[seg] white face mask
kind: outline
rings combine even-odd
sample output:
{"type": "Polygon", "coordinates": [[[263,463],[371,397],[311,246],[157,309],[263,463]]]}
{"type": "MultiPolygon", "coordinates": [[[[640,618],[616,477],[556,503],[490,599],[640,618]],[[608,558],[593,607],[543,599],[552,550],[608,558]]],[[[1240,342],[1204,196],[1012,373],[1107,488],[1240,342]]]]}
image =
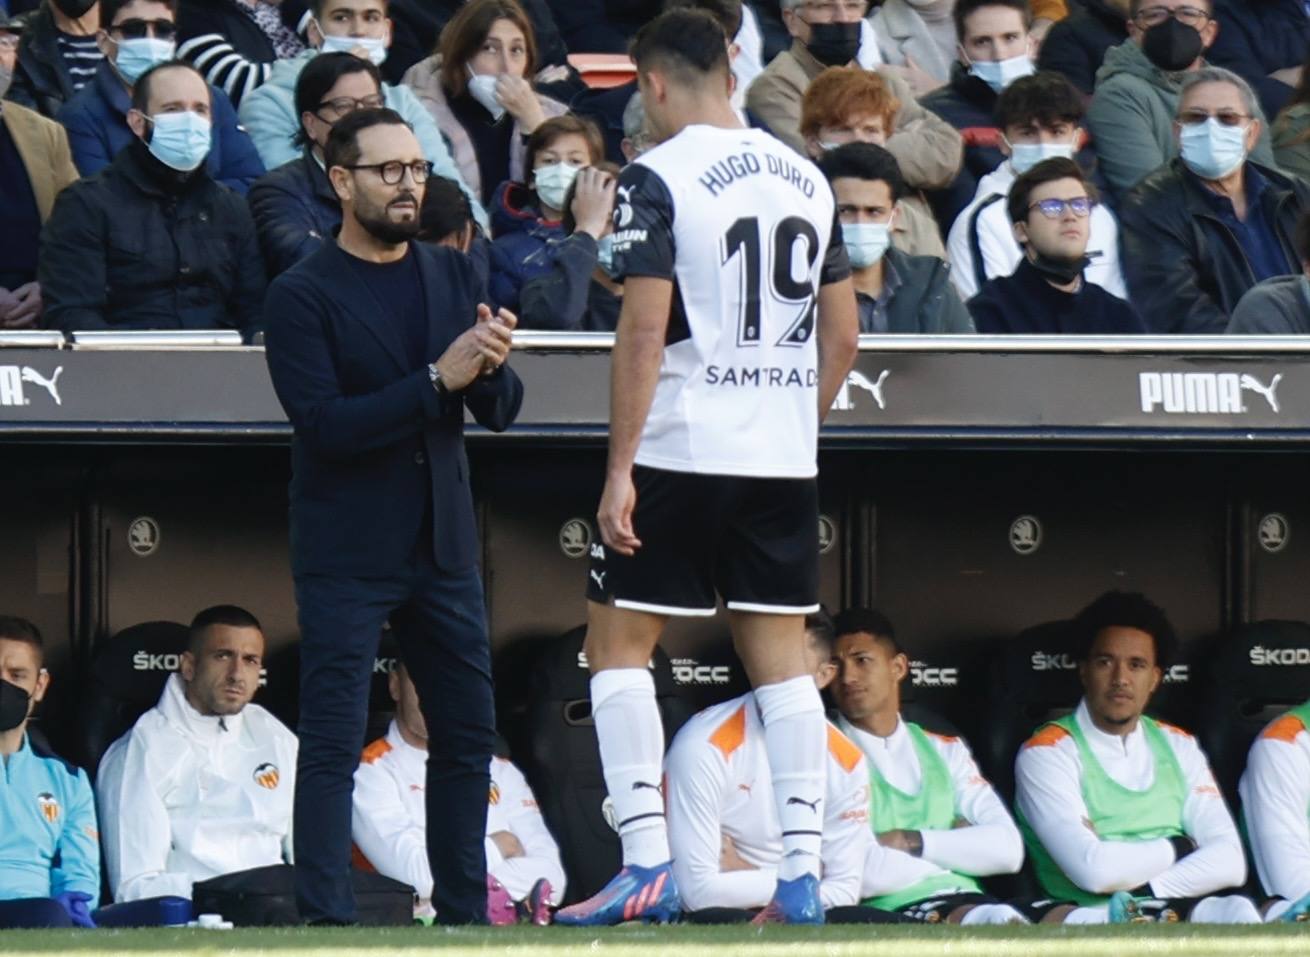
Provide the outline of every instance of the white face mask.
{"type": "Polygon", "coordinates": [[[999,61],[976,61],[969,64],[969,72],[986,83],[998,94],[1019,78],[1031,75],[1036,71],[1029,54],[1025,53],[1018,56],[999,61]]]}
{"type": "Polygon", "coordinates": [[[842,225],[843,240],[852,268],[861,269],[874,265],[882,259],[890,244],[891,234],[890,223],[858,223],[842,225]]]}
{"type": "Polygon", "coordinates": [[[1011,144],[1005,140],[1011,151],[1011,164],[1016,174],[1023,174],[1044,160],[1055,158],[1067,158],[1072,159],[1075,153],[1075,146],[1071,143],[1048,142],[1011,144]]]}
{"type": "Polygon", "coordinates": [[[469,94],[492,115],[494,121],[498,122],[507,111],[496,95],[497,76],[490,74],[475,74],[470,70],[470,76],[467,86],[469,94]]]}
{"type": "Polygon", "coordinates": [[[536,168],[533,173],[535,191],[543,204],[555,210],[563,210],[567,193],[581,168],[562,162],[549,165],[536,168]]]}
{"type": "Polygon", "coordinates": [[[1183,126],[1180,135],[1180,154],[1183,161],[1194,173],[1202,178],[1214,180],[1221,179],[1234,171],[1245,161],[1247,153],[1245,145],[1247,126],[1227,126],[1212,117],[1201,123],[1183,126]]]}
{"type": "MultiPolygon", "coordinates": [[[[362,48],[367,52],[368,58],[374,65],[379,66],[387,59],[387,47],[384,38],[344,36],[329,36],[323,33],[323,41],[320,49],[322,53],[345,52],[349,53],[358,48],[362,48]]],[[[320,35],[324,32],[320,28],[320,35]]]]}

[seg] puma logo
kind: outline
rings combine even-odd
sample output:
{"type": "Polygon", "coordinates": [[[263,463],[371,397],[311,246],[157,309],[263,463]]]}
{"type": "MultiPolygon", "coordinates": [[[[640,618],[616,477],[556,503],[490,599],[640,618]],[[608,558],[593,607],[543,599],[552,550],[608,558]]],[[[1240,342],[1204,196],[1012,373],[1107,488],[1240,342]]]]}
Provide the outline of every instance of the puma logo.
{"type": "Polygon", "coordinates": [[[806,801],[798,797],[792,796],[787,799],[786,806],[797,805],[806,806],[813,812],[817,814],[818,810],[818,805],[822,799],[816,799],[813,801],[806,801]]]}
{"type": "Polygon", "coordinates": [[[854,409],[856,404],[851,389],[857,388],[869,393],[880,410],[885,410],[886,406],[883,394],[883,385],[890,374],[890,370],[884,369],[876,380],[871,380],[859,371],[853,370],[849,373],[834,402],[832,408],[839,411],[844,411],[854,409]]]}
{"type": "Polygon", "coordinates": [[[662,789],[659,785],[641,781],[634,781],[631,790],[636,791],[642,789],[650,789],[662,794],[662,789]]]}
{"type": "Polygon", "coordinates": [[[63,371],[63,366],[57,367],[49,379],[45,378],[33,368],[24,365],[21,371],[21,380],[44,388],[59,407],[63,404],[57,387],[57,382],[63,371]]]}

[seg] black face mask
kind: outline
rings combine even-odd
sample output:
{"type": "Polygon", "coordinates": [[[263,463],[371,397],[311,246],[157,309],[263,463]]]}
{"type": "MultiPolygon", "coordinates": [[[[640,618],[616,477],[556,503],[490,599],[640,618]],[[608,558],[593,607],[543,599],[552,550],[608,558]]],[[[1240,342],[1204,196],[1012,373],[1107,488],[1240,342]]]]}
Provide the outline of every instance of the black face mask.
{"type": "Polygon", "coordinates": [[[24,689],[0,678],[0,732],[6,732],[18,727],[27,717],[30,704],[30,696],[24,689]]]}
{"type": "Polygon", "coordinates": [[[98,0],[52,0],[63,14],[71,19],[78,19],[87,13],[98,0]]]}
{"type": "Polygon", "coordinates": [[[1034,252],[1034,257],[1030,261],[1034,269],[1045,278],[1061,285],[1066,285],[1081,277],[1084,270],[1090,263],[1090,259],[1086,255],[1073,259],[1057,258],[1034,252]]]}
{"type": "Polygon", "coordinates": [[[811,38],[807,45],[809,52],[820,62],[826,66],[842,66],[854,59],[860,47],[861,35],[861,26],[859,21],[852,23],[834,23],[810,24],[811,38]]]}
{"type": "Polygon", "coordinates": [[[1172,17],[1145,30],[1142,42],[1142,51],[1154,65],[1167,72],[1182,71],[1192,64],[1203,52],[1203,43],[1200,33],[1193,27],[1184,24],[1172,17]]]}

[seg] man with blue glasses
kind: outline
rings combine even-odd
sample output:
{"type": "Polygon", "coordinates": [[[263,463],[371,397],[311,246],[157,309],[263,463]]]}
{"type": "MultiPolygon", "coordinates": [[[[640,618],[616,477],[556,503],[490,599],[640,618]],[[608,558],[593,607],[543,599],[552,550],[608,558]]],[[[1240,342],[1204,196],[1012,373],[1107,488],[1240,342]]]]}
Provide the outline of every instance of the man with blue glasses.
{"type": "Polygon", "coordinates": [[[990,279],[967,305],[979,333],[1074,334],[1126,334],[1146,331],[1131,305],[1083,278],[1089,258],[1090,216],[1096,205],[1096,191],[1074,159],[1060,157],[1044,160],[1016,178],[1006,201],[1014,238],[1023,249],[1023,257],[1011,275],[990,279]]]}

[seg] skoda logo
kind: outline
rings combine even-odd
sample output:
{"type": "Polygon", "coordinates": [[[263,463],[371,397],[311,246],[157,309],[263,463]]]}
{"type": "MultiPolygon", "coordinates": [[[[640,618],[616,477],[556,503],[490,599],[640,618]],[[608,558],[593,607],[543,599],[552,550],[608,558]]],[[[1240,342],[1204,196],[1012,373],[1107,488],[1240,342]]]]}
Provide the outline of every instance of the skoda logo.
{"type": "Polygon", "coordinates": [[[150,517],[141,516],[133,520],[128,527],[128,544],[132,553],[140,557],[148,557],[156,552],[160,544],[161,534],[158,522],[150,517]]]}
{"type": "Polygon", "coordinates": [[[1290,537],[1290,525],[1285,516],[1279,513],[1271,513],[1266,515],[1260,520],[1257,530],[1257,538],[1261,548],[1269,553],[1277,553],[1285,548],[1290,537]]]}
{"type": "Polygon", "coordinates": [[[574,518],[565,522],[559,531],[559,546],[564,555],[571,559],[578,559],[586,556],[594,536],[590,523],[584,519],[574,518]]]}
{"type": "Polygon", "coordinates": [[[1042,543],[1043,533],[1041,524],[1036,517],[1029,515],[1022,515],[1013,521],[1009,530],[1009,542],[1012,549],[1019,555],[1030,555],[1039,549],[1042,543]]]}
{"type": "Polygon", "coordinates": [[[837,534],[835,524],[828,516],[820,515],[818,521],[818,532],[819,554],[826,554],[831,551],[836,542],[837,534]]]}

